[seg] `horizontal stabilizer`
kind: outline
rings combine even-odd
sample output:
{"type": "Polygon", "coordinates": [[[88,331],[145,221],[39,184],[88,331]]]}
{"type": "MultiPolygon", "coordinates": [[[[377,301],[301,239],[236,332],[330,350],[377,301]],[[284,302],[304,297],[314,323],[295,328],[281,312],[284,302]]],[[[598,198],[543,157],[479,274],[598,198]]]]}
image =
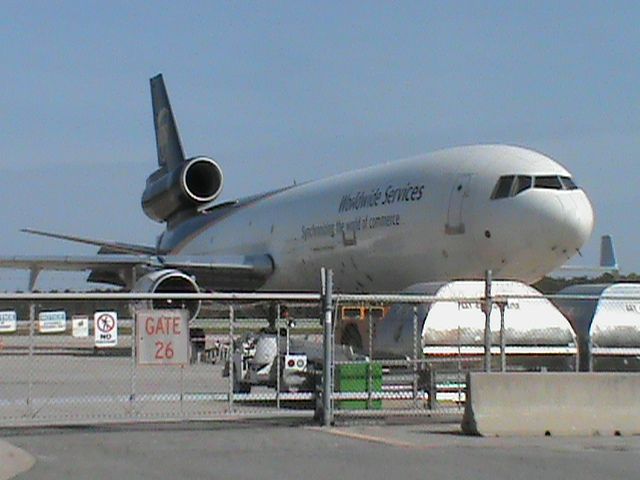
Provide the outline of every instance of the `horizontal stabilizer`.
{"type": "Polygon", "coordinates": [[[108,248],[109,253],[125,253],[149,255],[153,255],[157,253],[155,248],[148,246],[116,242],[93,239],[84,237],[61,234],[31,229],[21,229],[21,232],[52,238],[78,243],[108,248]]]}

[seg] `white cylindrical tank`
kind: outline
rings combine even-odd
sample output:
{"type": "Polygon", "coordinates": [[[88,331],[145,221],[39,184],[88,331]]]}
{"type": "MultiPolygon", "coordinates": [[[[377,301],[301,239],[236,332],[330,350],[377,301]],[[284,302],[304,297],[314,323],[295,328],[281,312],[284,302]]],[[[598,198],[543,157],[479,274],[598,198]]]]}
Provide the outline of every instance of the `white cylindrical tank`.
{"type": "MultiPolygon", "coordinates": [[[[504,309],[506,354],[510,356],[509,366],[522,365],[525,370],[528,364],[534,368],[565,369],[570,370],[575,368],[575,358],[577,354],[576,338],[570,324],[560,311],[538,291],[523,283],[511,281],[493,281],[492,286],[492,295],[495,299],[491,316],[492,353],[499,354],[501,321],[500,302],[504,309]],[[553,362],[539,361],[553,357],[564,358],[557,365],[553,362]]],[[[428,356],[480,355],[484,352],[484,335],[485,317],[482,306],[485,284],[481,281],[455,281],[450,283],[422,284],[413,286],[408,293],[432,295],[436,298],[432,305],[418,305],[419,351],[428,356]]],[[[412,357],[413,348],[413,306],[405,305],[392,305],[387,315],[378,324],[374,348],[376,356],[412,357]]]]}
{"type": "Polygon", "coordinates": [[[640,370],[640,284],[620,283],[618,284],[602,284],[570,286],[562,290],[555,302],[572,324],[577,334],[581,352],[581,370],[640,370]]]}

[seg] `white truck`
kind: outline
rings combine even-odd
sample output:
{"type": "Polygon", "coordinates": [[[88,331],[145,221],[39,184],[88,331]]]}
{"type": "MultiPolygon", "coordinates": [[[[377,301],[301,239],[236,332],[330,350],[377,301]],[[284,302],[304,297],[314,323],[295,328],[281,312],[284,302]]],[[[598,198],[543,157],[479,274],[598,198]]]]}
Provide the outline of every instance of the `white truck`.
{"type": "MultiPolygon", "coordinates": [[[[322,371],[323,351],[323,346],[321,342],[308,339],[292,339],[289,333],[289,328],[281,329],[279,335],[275,332],[267,331],[256,334],[247,334],[237,343],[233,349],[230,360],[233,364],[233,389],[235,393],[250,393],[252,386],[265,386],[273,388],[279,388],[281,392],[313,391],[315,387],[317,374],[322,371]]],[[[334,354],[336,359],[352,360],[360,358],[350,347],[337,345],[334,354]]],[[[228,376],[230,369],[228,361],[223,375],[228,376]]]]}

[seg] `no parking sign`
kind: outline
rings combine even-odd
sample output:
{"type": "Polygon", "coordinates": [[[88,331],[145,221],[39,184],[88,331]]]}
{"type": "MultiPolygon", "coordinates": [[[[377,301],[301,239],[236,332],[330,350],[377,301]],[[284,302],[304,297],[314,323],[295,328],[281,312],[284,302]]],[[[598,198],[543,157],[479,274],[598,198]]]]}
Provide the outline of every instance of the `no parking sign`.
{"type": "Polygon", "coordinates": [[[105,347],[112,347],[117,345],[117,312],[95,312],[94,319],[95,346],[100,348],[105,347]]]}

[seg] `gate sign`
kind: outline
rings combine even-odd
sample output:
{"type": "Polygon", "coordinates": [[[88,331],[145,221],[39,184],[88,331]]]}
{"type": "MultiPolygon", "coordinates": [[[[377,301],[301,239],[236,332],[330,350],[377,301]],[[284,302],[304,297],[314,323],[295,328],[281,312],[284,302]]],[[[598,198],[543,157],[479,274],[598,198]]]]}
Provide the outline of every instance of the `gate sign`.
{"type": "Polygon", "coordinates": [[[15,311],[0,311],[0,333],[16,332],[17,328],[17,315],[15,311]]]}
{"type": "Polygon", "coordinates": [[[138,364],[145,365],[183,365],[188,363],[188,347],[189,343],[188,314],[187,310],[168,309],[164,310],[140,310],[136,312],[136,347],[138,364]]]}
{"type": "Polygon", "coordinates": [[[94,317],[94,332],[95,346],[99,348],[108,347],[113,347],[117,345],[117,312],[95,312],[94,317]]]}
{"type": "Polygon", "coordinates": [[[72,336],[75,338],[79,338],[88,337],[89,333],[89,318],[84,315],[74,315],[72,318],[72,336]]]}
{"type": "Polygon", "coordinates": [[[50,312],[40,312],[38,316],[39,324],[39,333],[58,333],[66,331],[66,311],[52,311],[50,312]]]}

